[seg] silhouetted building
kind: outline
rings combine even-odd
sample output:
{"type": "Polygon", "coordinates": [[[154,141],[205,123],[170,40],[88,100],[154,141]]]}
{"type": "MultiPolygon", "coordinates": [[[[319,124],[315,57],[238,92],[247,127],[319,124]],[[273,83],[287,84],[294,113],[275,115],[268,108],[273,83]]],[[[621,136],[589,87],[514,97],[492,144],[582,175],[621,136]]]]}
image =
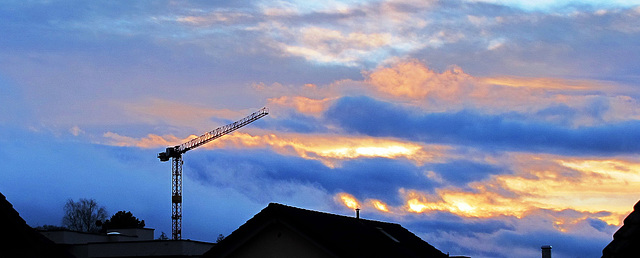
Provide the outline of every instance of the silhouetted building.
{"type": "Polygon", "coordinates": [[[190,257],[200,257],[214,245],[213,243],[187,240],[154,240],[154,229],[115,229],[102,234],[87,233],[67,230],[39,231],[32,228],[21,218],[19,214],[0,192],[0,257],[39,258],[80,258],[99,257],[103,258],[146,257],[162,257],[167,258],[190,257]]]}
{"type": "Polygon", "coordinates": [[[25,222],[2,193],[0,193],[0,257],[18,257],[31,258],[52,257],[69,258],[74,257],[60,248],[56,244],[39,233],[25,222]]]}
{"type": "Polygon", "coordinates": [[[398,224],[363,219],[343,216],[296,208],[274,203],[272,203],[206,253],[203,257],[439,257],[448,257],[446,255],[398,224]]]}
{"type": "Polygon", "coordinates": [[[147,228],[133,228],[129,229],[113,229],[101,234],[95,233],[89,233],[65,230],[47,231],[40,232],[78,258],[96,258],[153,257],[177,258],[178,257],[200,257],[214,245],[213,243],[202,242],[189,240],[154,240],[154,230],[147,228]]]}
{"type": "Polygon", "coordinates": [[[640,201],[634,205],[634,210],[624,219],[622,227],[618,231],[614,233],[612,242],[609,243],[603,250],[603,258],[611,258],[634,257],[640,257],[640,201]]]}

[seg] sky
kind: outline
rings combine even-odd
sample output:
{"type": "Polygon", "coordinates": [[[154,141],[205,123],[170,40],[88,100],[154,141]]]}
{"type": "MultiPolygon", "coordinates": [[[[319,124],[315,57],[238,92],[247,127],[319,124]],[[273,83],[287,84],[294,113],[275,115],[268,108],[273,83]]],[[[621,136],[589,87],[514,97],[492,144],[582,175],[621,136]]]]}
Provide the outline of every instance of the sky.
{"type": "Polygon", "coordinates": [[[271,202],[348,216],[358,207],[362,218],[398,223],[445,253],[478,257],[539,257],[541,245],[553,245],[553,257],[598,257],[639,198],[640,182],[640,61],[640,1],[379,0],[283,1],[264,0],[234,1],[82,1],[8,0],[0,6],[0,190],[30,226],[60,225],[65,201],[92,198],[105,207],[110,215],[122,210],[130,211],[159,233],[171,234],[171,163],[158,161],[156,154],[203,133],[245,117],[263,107],[269,107],[270,115],[184,155],[183,239],[214,242],[219,234],[228,235],[271,202]]]}

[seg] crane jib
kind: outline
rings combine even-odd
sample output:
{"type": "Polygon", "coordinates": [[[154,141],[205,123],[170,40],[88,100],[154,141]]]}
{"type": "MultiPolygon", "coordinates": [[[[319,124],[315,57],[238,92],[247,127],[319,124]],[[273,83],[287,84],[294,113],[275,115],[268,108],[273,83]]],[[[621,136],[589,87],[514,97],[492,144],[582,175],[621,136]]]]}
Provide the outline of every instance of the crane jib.
{"type": "Polygon", "coordinates": [[[253,122],[262,117],[266,116],[268,113],[268,109],[265,107],[242,119],[235,122],[215,129],[200,136],[182,144],[176,147],[179,153],[183,153],[187,151],[195,148],[207,143],[211,141],[234,131],[248,124],[253,122]]]}
{"type": "Polygon", "coordinates": [[[268,108],[265,107],[257,111],[242,119],[230,124],[217,128],[198,137],[176,146],[166,148],[165,152],[159,153],[158,158],[162,161],[167,161],[171,158],[176,157],[190,150],[198,147],[209,142],[234,131],[267,115],[269,112],[268,108]]]}

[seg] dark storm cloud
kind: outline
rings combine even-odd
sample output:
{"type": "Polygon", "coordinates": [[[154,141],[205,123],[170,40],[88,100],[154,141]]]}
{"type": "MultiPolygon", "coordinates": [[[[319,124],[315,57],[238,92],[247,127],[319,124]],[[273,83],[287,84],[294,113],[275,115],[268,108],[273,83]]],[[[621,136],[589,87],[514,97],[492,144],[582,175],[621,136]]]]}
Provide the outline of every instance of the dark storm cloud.
{"type": "Polygon", "coordinates": [[[508,169],[497,167],[489,164],[485,164],[466,160],[453,160],[445,163],[429,164],[424,166],[431,169],[438,174],[450,184],[457,186],[463,186],[470,182],[486,180],[491,175],[509,173],[508,169]]]}
{"type": "Polygon", "coordinates": [[[575,117],[577,116],[578,112],[574,109],[565,104],[555,104],[540,110],[535,113],[535,115],[541,117],[546,118],[558,124],[563,125],[570,125],[572,121],[574,121],[575,117]]]}
{"type": "Polygon", "coordinates": [[[498,233],[496,240],[496,244],[501,245],[524,248],[539,248],[543,245],[551,245],[554,256],[565,257],[591,257],[595,254],[601,253],[601,250],[608,244],[601,239],[586,236],[569,234],[551,230],[547,231],[535,231],[523,233],[512,231],[506,231],[498,233]]]}
{"type": "Polygon", "coordinates": [[[545,122],[508,118],[502,115],[492,115],[482,114],[469,109],[453,113],[436,113],[418,114],[393,104],[376,100],[366,97],[346,97],[341,99],[326,112],[325,116],[337,125],[350,132],[364,134],[377,137],[395,137],[432,143],[458,144],[496,150],[534,151],[550,153],[573,154],[598,154],[609,155],[640,152],[640,146],[634,143],[640,139],[640,121],[633,120],[603,125],[588,126],[576,128],[568,128],[545,122]]]}
{"type": "MultiPolygon", "coordinates": [[[[399,199],[398,190],[402,187],[429,191],[440,184],[431,181],[423,175],[420,168],[407,161],[379,158],[344,161],[341,167],[329,168],[317,161],[303,159],[298,157],[284,156],[264,150],[248,151],[250,150],[232,151],[195,152],[190,153],[185,167],[197,176],[199,180],[218,186],[234,185],[256,190],[256,185],[265,186],[277,181],[293,182],[300,184],[313,185],[320,189],[325,189],[330,194],[335,194],[341,192],[347,192],[359,198],[376,198],[394,205],[399,204],[403,201],[399,199]]],[[[255,198],[260,198],[261,191],[256,193],[255,198]]]]}
{"type": "Polygon", "coordinates": [[[610,232],[611,230],[610,231],[611,226],[609,224],[602,220],[594,218],[588,218],[587,221],[590,226],[600,231],[605,232],[610,232]]]}
{"type": "Polygon", "coordinates": [[[417,232],[434,232],[438,231],[462,235],[463,236],[472,236],[479,233],[484,234],[492,234],[502,230],[515,230],[513,223],[513,218],[504,217],[499,219],[484,219],[480,218],[464,219],[458,216],[445,212],[437,212],[433,214],[418,216],[412,220],[405,223],[407,228],[409,228],[417,232]]]}
{"type": "Polygon", "coordinates": [[[325,133],[329,131],[326,127],[323,122],[312,116],[307,116],[303,114],[297,113],[292,113],[285,117],[282,117],[282,114],[279,114],[280,118],[276,121],[269,123],[268,127],[284,132],[307,133],[325,133]]]}

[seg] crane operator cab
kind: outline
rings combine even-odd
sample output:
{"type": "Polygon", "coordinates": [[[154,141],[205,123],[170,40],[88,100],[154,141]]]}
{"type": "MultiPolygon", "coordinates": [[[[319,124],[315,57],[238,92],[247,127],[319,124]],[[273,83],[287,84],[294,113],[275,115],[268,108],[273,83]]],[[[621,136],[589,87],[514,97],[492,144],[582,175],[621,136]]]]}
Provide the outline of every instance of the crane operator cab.
{"type": "Polygon", "coordinates": [[[165,152],[160,153],[156,156],[163,162],[168,161],[169,159],[173,157],[177,157],[179,155],[177,149],[176,151],[176,147],[168,147],[165,152]]]}

